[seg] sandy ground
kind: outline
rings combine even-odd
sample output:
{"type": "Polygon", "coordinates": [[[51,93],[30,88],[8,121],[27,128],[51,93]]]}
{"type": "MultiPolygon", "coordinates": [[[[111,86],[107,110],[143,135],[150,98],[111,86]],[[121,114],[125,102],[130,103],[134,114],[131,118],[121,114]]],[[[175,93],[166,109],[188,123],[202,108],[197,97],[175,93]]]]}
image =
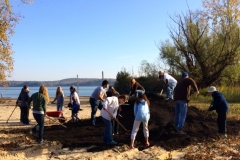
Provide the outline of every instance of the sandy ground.
{"type": "MultiPolygon", "coordinates": [[[[75,149],[62,148],[62,144],[56,141],[47,141],[43,144],[38,144],[29,137],[27,136],[30,134],[18,133],[18,129],[28,128],[32,128],[36,123],[32,115],[31,110],[30,113],[31,126],[25,126],[19,122],[20,113],[20,109],[17,107],[14,111],[16,99],[1,99],[0,102],[0,142],[0,159],[26,159],[33,160],[56,159],[87,159],[91,160],[98,159],[118,159],[116,160],[125,159],[164,159],[169,158],[170,154],[165,150],[158,146],[153,146],[144,150],[140,151],[136,148],[131,150],[128,147],[128,143],[120,147],[115,147],[111,149],[98,152],[89,152],[88,149],[95,146],[83,147],[75,149]],[[12,115],[7,124],[8,119],[12,112],[14,113],[12,115]],[[13,131],[16,130],[16,132],[13,131]]],[[[83,119],[89,119],[91,111],[90,106],[88,102],[89,97],[80,97],[82,111],[80,113],[80,117],[83,119]]],[[[185,153],[178,151],[171,151],[171,159],[180,159],[185,153]]],[[[64,116],[70,120],[71,112],[66,107],[64,110],[64,116]]],[[[49,104],[47,107],[47,111],[55,111],[57,107],[53,104],[49,104]]],[[[54,123],[46,119],[45,125],[51,125],[54,123]]],[[[68,100],[65,101],[65,106],[67,106],[68,100]]],[[[98,110],[97,116],[99,116],[99,112],[98,110]]]]}

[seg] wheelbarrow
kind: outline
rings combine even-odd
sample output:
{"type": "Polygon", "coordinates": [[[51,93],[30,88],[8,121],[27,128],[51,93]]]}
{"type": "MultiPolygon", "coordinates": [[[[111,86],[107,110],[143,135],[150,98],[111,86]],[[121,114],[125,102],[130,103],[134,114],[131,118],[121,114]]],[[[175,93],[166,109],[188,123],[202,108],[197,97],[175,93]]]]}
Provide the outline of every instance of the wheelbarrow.
{"type": "Polygon", "coordinates": [[[59,116],[62,114],[62,111],[47,111],[46,113],[46,117],[50,120],[57,123],[66,128],[68,128],[66,126],[59,122],[65,122],[66,120],[66,118],[62,117],[59,116]],[[58,120],[55,120],[56,119],[58,120]]]}

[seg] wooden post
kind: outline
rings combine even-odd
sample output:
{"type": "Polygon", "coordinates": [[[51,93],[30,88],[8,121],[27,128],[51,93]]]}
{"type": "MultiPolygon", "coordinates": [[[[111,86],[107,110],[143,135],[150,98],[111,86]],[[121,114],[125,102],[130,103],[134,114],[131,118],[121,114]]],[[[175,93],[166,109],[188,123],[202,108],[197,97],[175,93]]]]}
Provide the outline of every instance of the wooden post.
{"type": "Polygon", "coordinates": [[[102,80],[104,80],[104,72],[102,70],[102,80]]]}

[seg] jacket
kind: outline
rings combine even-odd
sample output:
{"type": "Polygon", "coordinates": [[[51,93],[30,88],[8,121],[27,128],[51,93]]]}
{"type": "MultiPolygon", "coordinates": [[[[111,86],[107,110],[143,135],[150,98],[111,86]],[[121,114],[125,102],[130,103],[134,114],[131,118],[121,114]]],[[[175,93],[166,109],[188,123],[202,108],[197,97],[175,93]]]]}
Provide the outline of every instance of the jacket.
{"type": "Polygon", "coordinates": [[[214,110],[216,110],[217,113],[227,112],[229,109],[229,107],[226,100],[222,94],[220,92],[216,91],[212,93],[213,101],[212,107],[209,108],[209,111],[214,110]]]}
{"type": "Polygon", "coordinates": [[[139,104],[135,103],[134,106],[134,112],[135,120],[138,121],[142,121],[147,122],[150,118],[150,114],[149,107],[146,101],[142,100],[139,104]]]}
{"type": "Polygon", "coordinates": [[[16,103],[19,104],[17,103],[21,102],[20,105],[20,107],[27,107],[28,106],[27,103],[30,97],[29,95],[29,91],[27,90],[22,89],[20,93],[16,103]]]}
{"type": "Polygon", "coordinates": [[[131,88],[130,96],[135,93],[136,90],[145,90],[143,86],[141,86],[137,81],[131,88]]]}
{"type": "Polygon", "coordinates": [[[47,102],[44,95],[38,92],[37,92],[33,94],[32,95],[28,101],[28,105],[30,109],[30,105],[33,100],[33,113],[40,114],[46,114],[46,110],[47,102]]]}

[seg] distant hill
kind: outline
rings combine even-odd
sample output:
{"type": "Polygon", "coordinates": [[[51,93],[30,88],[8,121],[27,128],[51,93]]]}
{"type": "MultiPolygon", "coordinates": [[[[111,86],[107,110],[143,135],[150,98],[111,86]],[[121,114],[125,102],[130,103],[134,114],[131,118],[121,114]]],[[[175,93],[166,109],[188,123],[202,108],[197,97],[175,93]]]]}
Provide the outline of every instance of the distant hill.
{"type": "MultiPolygon", "coordinates": [[[[66,78],[68,79],[64,79],[56,81],[8,81],[9,87],[21,87],[25,85],[27,85],[33,87],[34,87],[42,85],[51,86],[69,86],[73,85],[77,86],[78,83],[81,86],[97,86],[101,85],[102,81],[102,79],[92,78],[79,78],[77,83],[77,78],[66,78]]],[[[116,79],[111,79],[106,78],[106,80],[108,80],[111,86],[112,85],[115,83],[116,79]]]]}

